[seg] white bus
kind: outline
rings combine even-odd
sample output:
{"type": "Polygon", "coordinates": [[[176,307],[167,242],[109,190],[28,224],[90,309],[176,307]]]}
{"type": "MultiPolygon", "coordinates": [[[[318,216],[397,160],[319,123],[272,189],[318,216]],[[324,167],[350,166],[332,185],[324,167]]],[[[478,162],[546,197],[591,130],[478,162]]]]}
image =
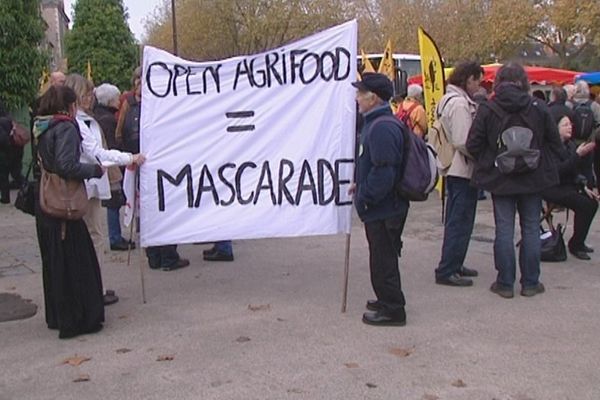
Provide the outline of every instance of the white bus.
{"type": "MultiPolygon", "coordinates": [[[[404,54],[394,53],[393,56],[395,63],[396,68],[400,70],[405,72],[408,77],[421,74],[421,59],[419,55],[411,54],[404,54]]],[[[383,56],[383,52],[378,54],[367,54],[366,56],[371,62],[376,71],[383,56]]],[[[360,54],[358,57],[358,71],[362,72],[363,68],[362,63],[362,57],[360,54]]]]}
{"type": "MultiPolygon", "coordinates": [[[[421,59],[419,55],[411,54],[404,54],[394,53],[393,58],[395,62],[396,72],[397,75],[394,81],[394,94],[403,97],[406,95],[407,85],[407,79],[412,76],[421,74],[421,59]]],[[[383,53],[377,54],[366,54],[376,72],[383,57],[383,53]]],[[[362,56],[358,55],[358,72],[361,74],[364,68],[362,64],[362,56]]]]}

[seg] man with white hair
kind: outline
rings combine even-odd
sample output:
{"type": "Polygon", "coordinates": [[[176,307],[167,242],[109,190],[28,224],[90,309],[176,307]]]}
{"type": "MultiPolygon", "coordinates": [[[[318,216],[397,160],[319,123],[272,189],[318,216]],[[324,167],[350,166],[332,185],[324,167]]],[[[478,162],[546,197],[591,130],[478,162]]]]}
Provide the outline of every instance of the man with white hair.
{"type": "MultiPolygon", "coordinates": [[[[120,209],[124,202],[124,197],[122,189],[122,174],[119,168],[115,166],[108,169],[109,180],[111,191],[111,199],[103,201],[103,205],[107,208],[107,217],[110,249],[119,251],[128,250],[130,246],[135,249],[135,244],[128,241],[122,237],[120,221],[120,209]]],[[[97,87],[94,92],[97,101],[94,111],[96,119],[103,131],[106,143],[108,149],[119,149],[115,137],[115,132],[117,124],[116,114],[118,110],[119,104],[120,91],[116,86],[106,83],[97,87]]]]}
{"type": "Polygon", "coordinates": [[[567,84],[563,86],[564,91],[565,90],[567,98],[565,103],[568,107],[572,109],[574,105],[573,101],[573,97],[575,92],[575,85],[571,84],[567,84]]]}
{"type": "Polygon", "coordinates": [[[396,114],[396,116],[406,124],[417,136],[424,137],[427,132],[427,118],[425,110],[423,106],[423,90],[421,86],[417,84],[410,84],[407,89],[407,96],[400,106],[396,114]]]}

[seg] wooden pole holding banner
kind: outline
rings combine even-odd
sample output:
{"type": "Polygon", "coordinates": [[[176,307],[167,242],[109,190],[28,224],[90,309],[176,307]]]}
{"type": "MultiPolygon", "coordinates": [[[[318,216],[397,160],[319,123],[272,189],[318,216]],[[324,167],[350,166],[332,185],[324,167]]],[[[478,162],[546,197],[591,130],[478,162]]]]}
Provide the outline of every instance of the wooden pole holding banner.
{"type": "MultiPolygon", "coordinates": [[[[144,269],[145,265],[144,258],[144,253],[141,245],[139,231],[140,233],[139,221],[139,217],[137,211],[139,206],[138,202],[139,190],[138,192],[139,184],[139,166],[136,167],[135,182],[135,192],[133,204],[133,211],[132,218],[130,226],[130,241],[134,240],[134,236],[137,236],[137,242],[139,246],[140,254],[139,261],[140,273],[141,286],[142,300],[143,304],[146,304],[145,281],[144,269]],[[134,231],[134,225],[136,228],[134,231]],[[136,232],[139,235],[135,235],[136,232]]],[[[131,254],[131,246],[129,246],[128,253],[127,265],[130,266],[131,254]]]]}
{"type": "Polygon", "coordinates": [[[347,298],[349,278],[349,272],[350,252],[351,232],[346,235],[346,248],[345,257],[344,274],[343,291],[343,295],[341,312],[344,313],[346,312],[347,304],[347,298]]]}

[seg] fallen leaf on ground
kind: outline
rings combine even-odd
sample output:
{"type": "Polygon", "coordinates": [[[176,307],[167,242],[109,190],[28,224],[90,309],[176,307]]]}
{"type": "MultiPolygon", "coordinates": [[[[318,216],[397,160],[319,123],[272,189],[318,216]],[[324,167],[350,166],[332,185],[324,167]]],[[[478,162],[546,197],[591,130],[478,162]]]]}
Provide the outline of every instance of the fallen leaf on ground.
{"type": "Polygon", "coordinates": [[[271,309],[270,304],[260,305],[250,305],[252,304],[248,305],[248,309],[251,311],[267,311],[271,309]]]}
{"type": "Polygon", "coordinates": [[[76,356],[70,357],[68,358],[63,361],[62,364],[68,364],[72,366],[78,366],[82,364],[84,362],[91,360],[91,358],[83,356],[79,356],[75,355],[76,356]]]}
{"type": "Polygon", "coordinates": [[[429,394],[425,394],[422,399],[423,400],[439,400],[439,397],[435,395],[429,394]]]}
{"type": "Polygon", "coordinates": [[[304,393],[304,391],[300,389],[296,388],[291,388],[293,389],[288,389],[287,392],[288,393],[300,394],[304,393]]]}
{"type": "Polygon", "coordinates": [[[277,321],[281,322],[285,322],[286,320],[282,318],[277,318],[277,321]]]}
{"type": "Polygon", "coordinates": [[[401,348],[392,348],[388,351],[392,354],[399,357],[406,357],[413,353],[414,352],[414,348],[407,348],[409,349],[401,348]]]}
{"type": "Polygon", "coordinates": [[[239,336],[241,337],[238,337],[235,341],[239,343],[249,342],[251,339],[249,337],[243,336],[239,336]]]}
{"type": "Polygon", "coordinates": [[[129,317],[126,315],[122,315],[117,317],[119,318],[117,319],[126,319],[129,317]]]}
{"type": "Polygon", "coordinates": [[[121,349],[117,349],[116,352],[118,354],[124,354],[132,351],[131,349],[125,348],[119,348],[121,349]]]}
{"type": "Polygon", "coordinates": [[[348,368],[359,368],[359,364],[357,363],[345,363],[344,365],[348,368]]]}
{"type": "Polygon", "coordinates": [[[452,382],[452,386],[457,387],[465,387],[467,386],[465,382],[461,379],[455,380],[457,381],[452,382]]]}
{"type": "Polygon", "coordinates": [[[174,360],[174,355],[159,355],[156,361],[160,361],[158,362],[165,361],[170,361],[174,360]]]}
{"type": "Polygon", "coordinates": [[[366,385],[369,388],[375,388],[378,386],[375,384],[367,382],[366,385]]]}
{"type": "Polygon", "coordinates": [[[87,374],[80,374],[77,378],[72,381],[77,383],[80,382],[85,382],[90,381],[90,376],[87,374]]]}
{"type": "Polygon", "coordinates": [[[15,291],[16,289],[16,287],[12,286],[14,287],[10,287],[6,289],[10,291],[15,291]]]}

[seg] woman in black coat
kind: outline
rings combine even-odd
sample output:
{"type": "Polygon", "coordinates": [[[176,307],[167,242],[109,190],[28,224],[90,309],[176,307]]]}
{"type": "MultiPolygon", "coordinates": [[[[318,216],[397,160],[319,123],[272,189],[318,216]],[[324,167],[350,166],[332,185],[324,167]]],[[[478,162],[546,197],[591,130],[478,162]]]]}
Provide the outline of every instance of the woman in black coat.
{"type": "Polygon", "coordinates": [[[518,212],[522,238],[518,260],[521,276],[521,295],[529,297],[545,292],[545,288],[539,279],[540,275],[541,245],[539,231],[539,220],[542,208],[542,191],[559,183],[558,173],[554,160],[561,147],[560,139],[554,122],[545,104],[529,95],[529,83],[523,67],[515,63],[509,63],[498,69],[494,86],[494,95],[491,100],[480,105],[466,142],[467,151],[477,160],[470,184],[492,193],[495,223],[494,262],[497,273],[496,280],[489,289],[503,298],[513,298],[516,275],[516,259],[514,239],[515,216],[518,212]],[[500,168],[497,156],[505,151],[500,139],[506,130],[508,140],[512,133],[518,132],[523,143],[529,141],[529,153],[536,153],[539,164],[520,171],[504,170],[500,168]]]}
{"type": "Polygon", "coordinates": [[[594,151],[595,142],[583,143],[578,146],[571,139],[573,127],[569,112],[562,110],[552,110],[552,115],[557,123],[560,136],[564,146],[558,157],[557,162],[560,178],[560,184],[547,189],[542,192],[542,196],[545,201],[565,207],[574,211],[573,235],[568,243],[569,251],[577,258],[583,260],[591,260],[589,253],[594,251],[584,243],[598,207],[598,195],[590,190],[586,185],[582,174],[585,163],[585,156],[594,151]]]}
{"type": "MultiPolygon", "coordinates": [[[[39,201],[36,205],[36,215],[40,250],[42,261],[46,321],[49,329],[59,329],[59,338],[70,338],[81,334],[97,332],[101,329],[104,321],[104,311],[101,275],[94,247],[86,226],[83,220],[63,220],[46,214],[39,208],[39,201]]],[[[38,145],[38,155],[41,163],[46,171],[59,175],[62,179],[81,181],[85,179],[102,177],[104,170],[100,165],[80,163],[81,140],[78,126],[74,119],[76,96],[72,89],[65,87],[51,87],[41,98],[37,116],[34,123],[34,136],[38,145]]]]}

